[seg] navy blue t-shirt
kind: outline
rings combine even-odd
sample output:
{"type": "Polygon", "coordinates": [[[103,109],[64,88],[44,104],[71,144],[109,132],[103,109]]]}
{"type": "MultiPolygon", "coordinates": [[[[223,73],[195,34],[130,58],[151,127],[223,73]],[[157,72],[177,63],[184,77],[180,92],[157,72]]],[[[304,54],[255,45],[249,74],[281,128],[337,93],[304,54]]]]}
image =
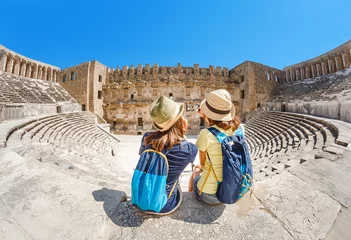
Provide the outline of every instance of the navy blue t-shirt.
{"type": "MultiPolygon", "coordinates": [[[[166,182],[168,186],[167,190],[167,194],[169,194],[175,182],[179,180],[179,177],[189,163],[194,161],[197,153],[198,149],[196,145],[185,140],[181,140],[181,144],[175,145],[169,150],[164,150],[162,151],[166,156],[168,160],[169,168],[168,176],[166,182]]],[[[179,199],[179,195],[178,188],[175,188],[171,196],[166,204],[160,212],[165,213],[170,211],[174,209],[178,203],[179,199]]],[[[142,139],[140,148],[139,153],[140,154],[145,150],[151,148],[151,145],[145,146],[144,143],[144,137],[150,134],[150,133],[145,133],[142,139]]]]}

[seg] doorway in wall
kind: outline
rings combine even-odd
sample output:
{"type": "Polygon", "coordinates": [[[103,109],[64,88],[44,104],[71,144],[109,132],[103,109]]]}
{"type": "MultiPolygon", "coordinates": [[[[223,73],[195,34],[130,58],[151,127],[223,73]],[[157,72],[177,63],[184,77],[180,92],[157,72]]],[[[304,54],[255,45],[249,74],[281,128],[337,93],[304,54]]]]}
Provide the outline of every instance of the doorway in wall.
{"type": "Polygon", "coordinates": [[[62,107],[61,106],[57,106],[56,109],[58,114],[61,113],[62,113],[62,107]]]}

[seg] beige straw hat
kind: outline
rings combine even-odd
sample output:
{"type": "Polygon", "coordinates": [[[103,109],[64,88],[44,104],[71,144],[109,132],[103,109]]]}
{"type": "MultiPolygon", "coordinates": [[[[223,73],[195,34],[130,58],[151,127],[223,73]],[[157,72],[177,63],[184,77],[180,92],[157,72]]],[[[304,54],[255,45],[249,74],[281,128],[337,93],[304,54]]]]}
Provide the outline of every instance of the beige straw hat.
{"type": "Polygon", "coordinates": [[[210,92],[208,98],[202,101],[200,105],[200,107],[204,115],[205,115],[210,119],[217,121],[228,121],[232,120],[235,116],[235,107],[233,103],[231,101],[231,97],[228,91],[227,91],[223,89],[220,89],[210,92]]]}
{"type": "Polygon", "coordinates": [[[153,120],[153,124],[155,128],[162,132],[166,131],[172,127],[179,119],[182,115],[184,111],[184,106],[183,104],[179,104],[168,98],[164,96],[161,96],[153,102],[150,109],[150,115],[153,120]]]}

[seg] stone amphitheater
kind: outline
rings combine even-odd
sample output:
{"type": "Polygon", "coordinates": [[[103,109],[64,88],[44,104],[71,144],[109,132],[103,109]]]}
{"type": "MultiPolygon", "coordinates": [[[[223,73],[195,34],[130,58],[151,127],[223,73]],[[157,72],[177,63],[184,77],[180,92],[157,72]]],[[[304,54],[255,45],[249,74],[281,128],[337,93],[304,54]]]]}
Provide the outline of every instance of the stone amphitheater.
{"type": "Polygon", "coordinates": [[[57,67],[27,58],[0,45],[0,239],[244,239],[351,239],[351,228],[351,40],[333,50],[310,60],[280,70],[257,63],[247,61],[231,69],[210,66],[206,68],[177,66],[173,67],[143,66],[111,69],[96,61],[88,62],[62,70],[57,67]],[[184,200],[179,210],[169,216],[157,217],[139,212],[130,205],[130,185],[133,169],[137,161],[141,136],[136,136],[152,129],[147,113],[147,105],[158,95],[163,94],[187,105],[186,117],[190,119],[189,140],[194,142],[200,129],[205,127],[201,119],[193,112],[193,107],[211,91],[218,88],[226,88],[231,94],[238,113],[245,124],[246,137],[253,163],[255,184],[252,193],[233,205],[206,206],[196,201],[186,188],[191,171],[189,166],[179,179],[184,192],[184,200]]]}

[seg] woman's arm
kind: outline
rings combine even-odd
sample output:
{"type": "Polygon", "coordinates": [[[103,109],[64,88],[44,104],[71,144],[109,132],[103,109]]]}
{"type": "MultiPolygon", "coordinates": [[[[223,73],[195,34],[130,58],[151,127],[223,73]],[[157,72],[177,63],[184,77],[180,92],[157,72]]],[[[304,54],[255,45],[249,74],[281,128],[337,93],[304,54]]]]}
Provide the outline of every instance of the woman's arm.
{"type": "Polygon", "coordinates": [[[201,170],[204,168],[206,160],[206,153],[208,152],[199,150],[199,155],[200,165],[199,165],[201,168],[201,170]]]}

